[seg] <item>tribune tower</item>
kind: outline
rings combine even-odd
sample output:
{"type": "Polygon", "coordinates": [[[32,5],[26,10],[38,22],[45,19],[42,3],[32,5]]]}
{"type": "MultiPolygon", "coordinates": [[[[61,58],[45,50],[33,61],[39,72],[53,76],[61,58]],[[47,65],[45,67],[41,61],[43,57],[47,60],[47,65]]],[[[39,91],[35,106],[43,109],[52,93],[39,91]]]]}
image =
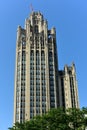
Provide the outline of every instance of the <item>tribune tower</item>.
{"type": "Polygon", "coordinates": [[[52,108],[56,108],[60,106],[62,106],[66,108],[70,107],[74,107],[78,108],[79,106],[78,99],[78,95],[76,78],[76,74],[74,65],[70,67],[65,66],[64,70],[59,70],[58,67],[57,45],[56,40],[56,32],[55,28],[48,29],[48,23],[47,21],[40,12],[31,12],[30,17],[26,19],[25,24],[25,28],[20,27],[19,25],[17,31],[16,52],[16,58],[15,77],[14,98],[14,123],[17,122],[24,122],[25,120],[29,120],[32,118],[37,115],[41,115],[45,113],[52,108]]]}
{"type": "Polygon", "coordinates": [[[16,60],[15,79],[15,85],[14,104],[14,123],[17,122],[22,122],[25,120],[29,120],[34,116],[45,113],[47,111],[51,108],[57,108],[58,106],[58,67],[57,56],[56,37],[56,32],[55,28],[48,30],[48,24],[47,20],[44,19],[43,15],[39,12],[32,12],[27,20],[26,18],[25,27],[26,28],[22,28],[21,26],[18,27],[17,32],[16,54],[16,60]]]}

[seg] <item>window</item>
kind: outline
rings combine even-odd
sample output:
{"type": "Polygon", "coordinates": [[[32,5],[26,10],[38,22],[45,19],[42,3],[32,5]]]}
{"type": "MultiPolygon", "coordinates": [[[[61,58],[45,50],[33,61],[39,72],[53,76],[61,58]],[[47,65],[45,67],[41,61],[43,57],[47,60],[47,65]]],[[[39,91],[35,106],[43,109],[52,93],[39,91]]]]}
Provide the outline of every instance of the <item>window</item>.
{"type": "Polygon", "coordinates": [[[33,113],[30,113],[30,118],[33,118],[33,113]]]}
{"type": "Polygon", "coordinates": [[[19,116],[20,115],[16,114],[16,120],[19,120],[19,116]]]}
{"type": "Polygon", "coordinates": [[[50,98],[51,102],[54,102],[56,100],[54,99],[56,98],[52,97],[50,98]]]}
{"type": "Polygon", "coordinates": [[[53,102],[51,102],[51,107],[54,108],[55,107],[55,103],[53,102]]]}
{"type": "Polygon", "coordinates": [[[50,86],[50,90],[53,91],[54,91],[54,86],[50,86]]]}
{"type": "Polygon", "coordinates": [[[50,81],[50,84],[53,85],[54,85],[54,81],[50,81]]]}
{"type": "Polygon", "coordinates": [[[36,34],[37,32],[38,34],[38,26],[36,24],[34,29],[36,30],[34,30],[36,34]]]}
{"type": "Polygon", "coordinates": [[[50,96],[54,96],[54,91],[50,91],[50,96]]]}

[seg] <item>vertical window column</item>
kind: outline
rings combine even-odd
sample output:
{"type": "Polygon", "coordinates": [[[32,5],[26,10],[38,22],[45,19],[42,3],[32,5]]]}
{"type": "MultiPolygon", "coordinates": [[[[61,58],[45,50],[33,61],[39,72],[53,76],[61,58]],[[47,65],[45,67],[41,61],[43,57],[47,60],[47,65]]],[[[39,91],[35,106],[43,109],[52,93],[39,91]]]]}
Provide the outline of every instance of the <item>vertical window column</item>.
{"type": "Polygon", "coordinates": [[[22,57],[21,70],[21,103],[20,116],[20,122],[23,122],[25,119],[25,90],[26,76],[26,52],[24,51],[22,51],[22,57]]]}
{"type": "Polygon", "coordinates": [[[45,113],[46,111],[46,85],[45,72],[45,55],[43,50],[41,53],[41,75],[42,89],[42,113],[45,113]]]}
{"type": "Polygon", "coordinates": [[[40,114],[40,56],[39,51],[36,51],[36,115],[40,114]]]}
{"type": "Polygon", "coordinates": [[[33,118],[34,114],[34,51],[32,50],[30,54],[30,118],[33,118]]]}
{"type": "Polygon", "coordinates": [[[55,100],[54,87],[54,71],[53,58],[53,53],[51,52],[49,52],[49,73],[50,77],[49,75],[50,79],[50,106],[51,108],[55,108],[55,100]]]}

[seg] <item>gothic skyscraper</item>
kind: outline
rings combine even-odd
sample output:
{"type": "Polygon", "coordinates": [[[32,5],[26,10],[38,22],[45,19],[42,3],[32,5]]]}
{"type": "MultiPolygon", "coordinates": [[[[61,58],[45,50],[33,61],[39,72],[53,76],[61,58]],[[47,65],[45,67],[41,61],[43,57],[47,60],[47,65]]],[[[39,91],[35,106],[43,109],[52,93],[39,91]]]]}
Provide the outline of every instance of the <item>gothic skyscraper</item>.
{"type": "MultiPolygon", "coordinates": [[[[48,27],[48,23],[47,21],[40,12],[31,12],[30,17],[26,19],[25,24],[25,29],[20,26],[18,26],[17,33],[16,52],[16,60],[15,75],[14,104],[14,123],[17,122],[24,122],[25,120],[29,120],[33,117],[40,114],[41,115],[46,112],[52,108],[56,108],[62,105],[62,106],[66,107],[65,102],[66,102],[65,97],[65,86],[61,84],[62,79],[61,77],[61,73],[58,68],[57,44],[56,41],[56,32],[55,28],[53,28],[49,30],[48,27]]],[[[78,101],[78,93],[76,92],[77,93],[76,97],[74,96],[78,101]]],[[[77,85],[75,81],[73,85],[77,85]]],[[[72,96],[74,92],[75,91],[73,91],[72,96]]],[[[73,107],[72,105],[69,107],[73,107]]],[[[74,80],[70,81],[73,82],[73,81],[74,80]]],[[[76,104],[76,102],[73,103],[76,104]]],[[[75,106],[78,107],[78,105],[75,106]]]]}
{"type": "Polygon", "coordinates": [[[14,104],[14,122],[19,121],[19,122],[23,122],[24,120],[28,120],[35,116],[39,114],[43,114],[51,108],[57,108],[58,106],[58,71],[57,56],[56,37],[56,33],[55,28],[48,30],[48,24],[47,20],[44,19],[42,14],[39,12],[35,12],[31,13],[30,18],[26,19],[25,25],[25,29],[24,29],[19,26],[17,32],[17,38],[16,57],[16,65],[15,84],[14,104]]]}

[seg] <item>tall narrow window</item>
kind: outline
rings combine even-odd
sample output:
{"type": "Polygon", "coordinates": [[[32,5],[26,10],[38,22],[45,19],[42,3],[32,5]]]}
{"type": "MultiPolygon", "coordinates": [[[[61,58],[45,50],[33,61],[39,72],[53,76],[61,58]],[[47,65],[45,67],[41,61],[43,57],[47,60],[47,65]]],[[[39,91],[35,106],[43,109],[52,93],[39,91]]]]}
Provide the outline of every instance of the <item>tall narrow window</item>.
{"type": "Polygon", "coordinates": [[[36,24],[34,29],[35,31],[35,33],[38,33],[38,26],[36,24]]]}

